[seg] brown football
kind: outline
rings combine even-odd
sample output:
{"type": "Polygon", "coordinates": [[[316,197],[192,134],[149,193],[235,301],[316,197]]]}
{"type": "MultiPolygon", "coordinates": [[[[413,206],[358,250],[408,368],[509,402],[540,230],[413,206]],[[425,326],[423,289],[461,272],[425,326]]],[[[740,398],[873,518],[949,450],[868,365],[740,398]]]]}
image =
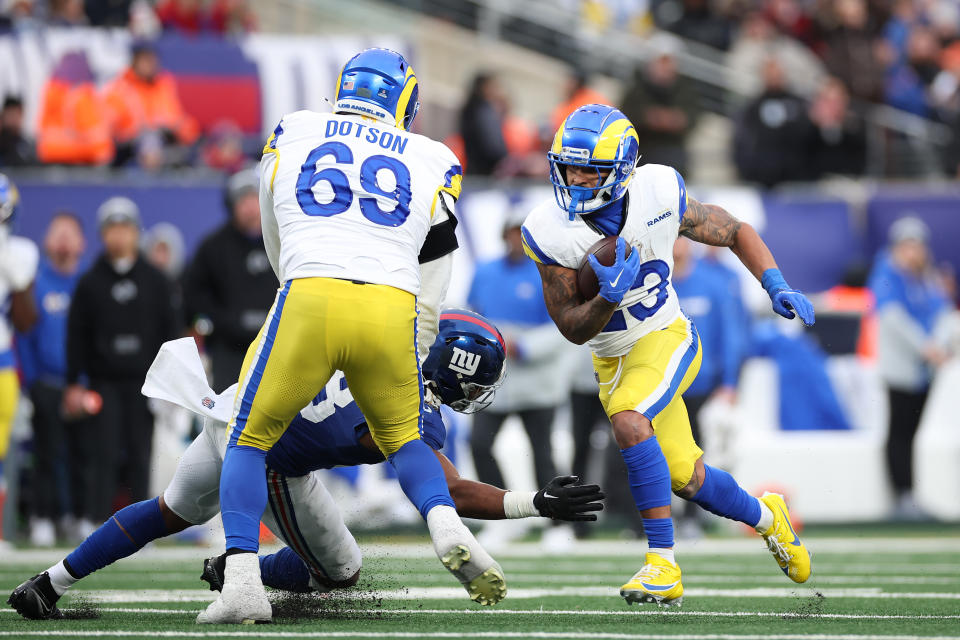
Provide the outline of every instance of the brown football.
{"type": "MultiPolygon", "coordinates": [[[[594,243],[588,250],[581,261],[577,271],[577,287],[584,300],[589,300],[595,297],[599,291],[599,283],[596,275],[588,260],[589,255],[594,255],[600,264],[606,266],[612,266],[616,259],[616,247],[618,236],[607,236],[594,243]]],[[[630,255],[632,248],[627,244],[625,258],[630,255]]]]}

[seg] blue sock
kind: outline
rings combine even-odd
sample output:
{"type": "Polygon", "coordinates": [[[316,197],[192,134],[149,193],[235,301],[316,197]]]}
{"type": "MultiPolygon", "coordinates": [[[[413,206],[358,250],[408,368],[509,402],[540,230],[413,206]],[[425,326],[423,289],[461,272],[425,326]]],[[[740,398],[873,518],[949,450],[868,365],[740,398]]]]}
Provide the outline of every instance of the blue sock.
{"type": "Polygon", "coordinates": [[[672,518],[644,518],[643,523],[644,531],[648,540],[648,546],[651,548],[670,548],[674,547],[673,526],[672,518]]]}
{"type": "Polygon", "coordinates": [[[65,561],[71,575],[79,579],[116,561],[133,554],[149,542],[158,538],[166,536],[169,532],[163,519],[158,497],[130,505],[119,511],[89,536],[72,552],[68,555],[65,561]]]}
{"type": "Polygon", "coordinates": [[[226,535],[226,548],[256,553],[259,548],[260,519],[267,504],[267,493],[265,459],[267,452],[251,446],[231,444],[226,449],[220,480],[220,497],[222,521],[226,535]]]}
{"type": "Polygon", "coordinates": [[[633,497],[639,511],[662,506],[669,506],[671,502],[671,483],[668,465],[655,436],[621,451],[622,456],[627,466],[628,479],[633,497]]]}
{"type": "Polygon", "coordinates": [[[722,470],[705,465],[705,476],[704,481],[700,489],[691,501],[717,515],[747,524],[755,528],[761,518],[761,509],[758,499],[741,488],[730,474],[722,470]]]}
{"type": "Polygon", "coordinates": [[[434,451],[421,440],[417,439],[406,443],[388,458],[396,472],[402,489],[408,498],[418,509],[422,517],[426,518],[428,512],[435,506],[442,505],[456,507],[450,495],[443,469],[434,451]]]}
{"type": "Polygon", "coordinates": [[[285,547],[276,553],[259,557],[262,581],[265,586],[296,592],[305,592],[309,590],[310,575],[307,566],[299,556],[289,547],[285,547]]]}

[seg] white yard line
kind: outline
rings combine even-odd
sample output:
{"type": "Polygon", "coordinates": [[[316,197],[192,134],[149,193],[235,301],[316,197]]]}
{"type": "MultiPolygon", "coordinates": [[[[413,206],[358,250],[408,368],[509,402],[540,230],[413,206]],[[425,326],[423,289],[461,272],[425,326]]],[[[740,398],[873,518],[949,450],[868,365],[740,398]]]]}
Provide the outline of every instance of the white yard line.
{"type": "Polygon", "coordinates": [[[44,631],[0,631],[0,636],[26,637],[31,636],[104,637],[158,637],[217,638],[236,637],[267,638],[496,638],[576,639],[599,640],[960,640],[960,636],[879,635],[861,634],[639,634],[574,632],[513,632],[509,631],[408,632],[395,631],[387,632],[340,631],[299,632],[265,631],[257,630],[248,632],[222,631],[150,631],[143,630],[75,631],[48,630],[44,631]]]}
{"type": "MultiPolygon", "coordinates": [[[[899,599],[960,600],[960,592],[885,592],[878,588],[814,589],[806,587],[727,589],[694,587],[685,590],[685,596],[692,597],[749,598],[808,598],[819,594],[827,598],[899,599]]],[[[139,590],[79,590],[71,593],[91,602],[110,603],[128,603],[209,602],[216,598],[216,593],[203,590],[183,590],[143,589],[139,590]]],[[[345,591],[339,598],[381,598],[389,600],[420,600],[424,599],[451,600],[465,599],[467,594],[459,587],[412,587],[403,589],[366,591],[353,594],[345,591]]],[[[595,597],[619,597],[617,586],[597,586],[542,588],[512,588],[508,587],[508,598],[523,599],[550,598],[560,596],[595,597]]]]}
{"type": "MultiPolygon", "coordinates": [[[[388,609],[381,608],[353,609],[344,609],[336,608],[333,612],[339,615],[349,615],[370,614],[378,616],[387,615],[403,616],[425,614],[486,615],[531,616],[617,617],[632,616],[678,617],[763,618],[798,619],[877,620],[912,620],[916,621],[960,619],[960,615],[935,615],[838,614],[783,612],[739,612],[717,611],[677,611],[653,609],[635,609],[618,611],[602,610],[544,610],[540,609],[524,610],[500,609],[388,609]]],[[[181,615],[196,615],[201,609],[171,609],[116,607],[104,607],[95,609],[100,612],[181,615]]],[[[0,613],[17,613],[12,609],[0,609],[0,613]]]]}

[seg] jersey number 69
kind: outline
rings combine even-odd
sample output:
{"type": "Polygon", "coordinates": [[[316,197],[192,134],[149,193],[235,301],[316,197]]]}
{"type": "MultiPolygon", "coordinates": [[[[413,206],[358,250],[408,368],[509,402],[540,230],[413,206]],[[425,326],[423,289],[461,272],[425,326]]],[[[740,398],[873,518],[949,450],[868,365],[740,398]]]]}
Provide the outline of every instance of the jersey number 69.
{"type": "MultiPolygon", "coordinates": [[[[317,163],[326,156],[332,156],[337,164],[353,165],[354,161],[352,150],[345,143],[331,141],[313,149],[307,156],[297,180],[296,189],[297,200],[304,213],[311,216],[331,217],[347,211],[353,203],[355,188],[351,186],[348,176],[340,169],[329,167],[318,170],[317,163]],[[312,189],[320,182],[327,182],[334,196],[329,202],[319,203],[312,189]]],[[[411,198],[409,169],[401,162],[389,156],[374,155],[367,158],[360,167],[360,184],[357,190],[359,207],[363,216],[375,224],[394,227],[402,225],[409,215],[411,198]],[[377,178],[382,169],[393,173],[396,187],[391,191],[386,191],[377,178]],[[381,204],[393,203],[393,208],[381,208],[381,204]]]]}

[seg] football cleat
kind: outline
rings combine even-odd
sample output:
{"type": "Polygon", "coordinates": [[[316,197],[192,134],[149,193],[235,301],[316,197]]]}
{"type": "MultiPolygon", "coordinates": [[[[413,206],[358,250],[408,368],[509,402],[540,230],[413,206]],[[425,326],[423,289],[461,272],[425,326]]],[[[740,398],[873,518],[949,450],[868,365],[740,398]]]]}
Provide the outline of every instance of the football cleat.
{"type": "Polygon", "coordinates": [[[461,583],[467,591],[470,598],[481,605],[488,606],[496,604],[506,596],[506,584],[504,575],[500,565],[487,556],[489,563],[479,563],[474,560],[469,548],[463,544],[457,544],[440,558],[442,563],[461,583]]]}
{"type": "Polygon", "coordinates": [[[205,559],[202,573],[200,579],[208,583],[210,591],[215,591],[222,592],[223,588],[226,559],[226,553],[215,557],[205,559]]]}
{"type": "Polygon", "coordinates": [[[63,617],[61,611],[57,608],[56,603],[59,599],[51,584],[49,574],[45,571],[20,584],[12,593],[7,601],[20,615],[27,619],[36,620],[42,620],[59,619],[63,617]]]}
{"type": "Polygon", "coordinates": [[[223,584],[219,597],[197,616],[196,623],[201,624],[249,624],[270,622],[272,618],[272,608],[260,579],[258,555],[254,553],[242,553],[227,556],[225,560],[223,584]]]}
{"type": "Polygon", "coordinates": [[[783,572],[794,582],[803,583],[809,578],[811,571],[811,563],[810,554],[796,533],[791,523],[788,510],[782,495],[766,491],[759,499],[770,509],[774,516],[774,521],[772,526],[761,534],[767,544],[768,548],[783,572]]]}
{"type": "Polygon", "coordinates": [[[636,603],[654,603],[662,607],[680,607],[682,603],[683,587],[681,581],[681,572],[679,566],[656,554],[647,552],[645,560],[645,565],[625,584],[620,589],[620,594],[629,604],[636,603]]]}

